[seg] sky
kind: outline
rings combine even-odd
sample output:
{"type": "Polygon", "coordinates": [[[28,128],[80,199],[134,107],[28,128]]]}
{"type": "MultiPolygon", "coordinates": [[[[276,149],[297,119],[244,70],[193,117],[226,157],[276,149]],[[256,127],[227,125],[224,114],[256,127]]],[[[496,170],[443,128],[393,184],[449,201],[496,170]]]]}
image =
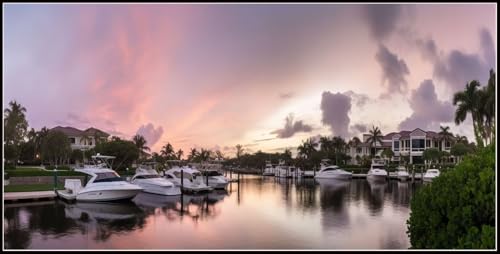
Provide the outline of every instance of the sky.
{"type": "Polygon", "coordinates": [[[319,135],[341,136],[347,139],[364,134],[375,125],[384,133],[420,128],[439,132],[439,126],[450,126],[451,131],[474,139],[471,118],[457,126],[454,122],[453,93],[464,89],[467,82],[475,79],[486,85],[489,70],[496,67],[497,38],[496,8],[494,4],[159,4],[3,4],[3,108],[13,99],[24,106],[29,126],[38,130],[43,127],[68,126],[83,129],[94,127],[128,140],[135,134],[143,135],[152,151],[158,151],[168,142],[188,153],[190,148],[220,150],[227,156],[234,156],[235,144],[242,144],[246,152],[280,152],[287,148],[295,148],[305,139],[319,135]]]}

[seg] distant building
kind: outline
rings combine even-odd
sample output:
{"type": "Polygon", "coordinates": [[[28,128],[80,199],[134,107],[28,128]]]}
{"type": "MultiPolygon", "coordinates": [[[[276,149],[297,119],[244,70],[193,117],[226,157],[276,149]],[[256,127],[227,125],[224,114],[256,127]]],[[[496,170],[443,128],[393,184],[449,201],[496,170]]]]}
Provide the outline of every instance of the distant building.
{"type": "MultiPolygon", "coordinates": [[[[394,152],[394,156],[390,161],[400,161],[402,156],[409,156],[410,163],[424,163],[422,156],[424,150],[431,148],[436,148],[442,151],[450,152],[451,148],[451,142],[447,141],[441,140],[441,135],[433,131],[425,131],[419,128],[412,131],[408,131],[392,132],[382,137],[382,142],[377,142],[372,148],[367,141],[371,134],[363,134],[362,142],[357,146],[349,147],[349,154],[351,157],[351,164],[357,164],[356,157],[371,156],[371,149],[373,149],[375,155],[381,155],[382,151],[386,149],[390,149],[394,152]]],[[[454,160],[453,156],[449,157],[454,160]]]]}
{"type": "Polygon", "coordinates": [[[106,141],[110,135],[107,133],[98,129],[92,127],[82,131],[78,129],[71,127],[64,127],[58,126],[51,129],[51,131],[60,131],[64,133],[68,136],[71,146],[72,150],[78,149],[83,150],[87,150],[95,147],[96,142],[102,141],[106,141]]]}

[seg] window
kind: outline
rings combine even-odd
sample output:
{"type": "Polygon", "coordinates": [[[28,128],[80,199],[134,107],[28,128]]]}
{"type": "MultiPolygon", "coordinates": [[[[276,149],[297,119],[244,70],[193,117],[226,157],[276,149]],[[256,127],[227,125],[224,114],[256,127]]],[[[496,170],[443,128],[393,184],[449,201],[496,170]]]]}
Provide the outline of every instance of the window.
{"type": "Polygon", "coordinates": [[[208,176],[218,176],[223,175],[216,171],[204,171],[203,174],[205,177],[208,173],[208,176]]]}
{"type": "Polygon", "coordinates": [[[445,146],[447,149],[451,147],[451,143],[448,141],[446,141],[445,144],[445,146]]]}
{"type": "Polygon", "coordinates": [[[173,178],[171,175],[167,175],[166,178],[170,179],[174,179],[173,178]]]}
{"type": "Polygon", "coordinates": [[[89,145],[92,145],[92,141],[89,141],[89,145]]]}
{"type": "Polygon", "coordinates": [[[69,138],[71,144],[75,144],[76,142],[75,138],[69,138]]]}
{"type": "Polygon", "coordinates": [[[107,172],[105,173],[96,173],[97,177],[94,182],[105,182],[120,181],[124,181],[119,175],[114,172],[107,172]]]}
{"type": "Polygon", "coordinates": [[[413,139],[412,142],[412,151],[422,151],[424,150],[425,140],[423,139],[413,139]]]}
{"type": "Polygon", "coordinates": [[[439,142],[438,141],[434,141],[434,147],[437,148],[439,147],[439,142]]]}
{"type": "Polygon", "coordinates": [[[394,143],[393,147],[394,145],[394,151],[399,151],[399,141],[395,141],[392,143],[394,143]]]}
{"type": "Polygon", "coordinates": [[[431,141],[430,140],[426,140],[426,146],[428,149],[431,145],[431,141]]]}

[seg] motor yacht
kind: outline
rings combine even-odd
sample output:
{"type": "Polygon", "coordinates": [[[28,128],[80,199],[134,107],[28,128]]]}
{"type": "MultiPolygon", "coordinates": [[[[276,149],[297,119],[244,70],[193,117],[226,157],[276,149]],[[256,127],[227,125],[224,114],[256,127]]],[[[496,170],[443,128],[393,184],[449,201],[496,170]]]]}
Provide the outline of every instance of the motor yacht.
{"type": "Polygon", "coordinates": [[[274,169],[271,163],[272,162],[266,161],[265,168],[263,174],[263,176],[274,176],[275,174],[274,169]]]}
{"type": "Polygon", "coordinates": [[[203,180],[202,175],[200,171],[187,166],[175,166],[165,172],[165,176],[164,177],[168,180],[172,182],[177,186],[181,186],[183,191],[199,193],[197,192],[205,192],[213,190],[213,188],[207,185],[203,180]]]}
{"type": "Polygon", "coordinates": [[[278,164],[275,168],[275,176],[279,177],[283,177],[285,178],[289,176],[289,171],[287,166],[286,166],[284,161],[280,160],[278,164]]]}
{"type": "Polygon", "coordinates": [[[209,169],[202,171],[202,178],[204,183],[207,184],[207,177],[208,179],[208,186],[212,187],[215,189],[223,189],[228,185],[229,181],[224,175],[217,170],[213,169],[209,169]]]}
{"type": "Polygon", "coordinates": [[[410,176],[409,175],[409,174],[404,166],[399,166],[395,169],[397,169],[397,179],[403,181],[404,181],[408,180],[410,176]]]}
{"type": "Polygon", "coordinates": [[[367,174],[367,179],[370,180],[381,181],[385,181],[388,176],[388,174],[386,170],[385,169],[385,161],[381,159],[372,159],[371,167],[367,174]]]}
{"type": "Polygon", "coordinates": [[[432,180],[440,175],[440,171],[437,169],[428,169],[424,175],[423,177],[423,181],[426,182],[431,182],[432,180]]]}
{"type": "Polygon", "coordinates": [[[141,187],[127,182],[111,168],[112,160],[116,157],[97,154],[98,155],[92,156],[94,165],[85,165],[81,168],[76,168],[75,171],[83,173],[90,177],[90,179],[83,188],[80,179],[65,179],[65,190],[60,190],[56,191],[57,195],[62,198],[68,200],[99,202],[125,200],[134,198],[137,194],[143,190],[141,187]]]}
{"type": "Polygon", "coordinates": [[[289,173],[288,177],[294,178],[298,178],[302,176],[302,171],[298,168],[294,166],[289,166],[288,169],[288,173],[289,173]]]}
{"type": "Polygon", "coordinates": [[[165,178],[161,177],[158,173],[155,168],[156,163],[149,163],[141,164],[136,170],[136,174],[132,177],[131,182],[143,188],[145,192],[162,195],[180,195],[181,193],[180,187],[175,185],[175,184],[165,178]]]}
{"type": "Polygon", "coordinates": [[[316,173],[315,178],[316,179],[341,179],[348,180],[352,178],[352,172],[349,172],[342,169],[335,165],[330,165],[330,160],[326,159],[324,159],[323,161],[322,159],[320,170],[316,173]]]}

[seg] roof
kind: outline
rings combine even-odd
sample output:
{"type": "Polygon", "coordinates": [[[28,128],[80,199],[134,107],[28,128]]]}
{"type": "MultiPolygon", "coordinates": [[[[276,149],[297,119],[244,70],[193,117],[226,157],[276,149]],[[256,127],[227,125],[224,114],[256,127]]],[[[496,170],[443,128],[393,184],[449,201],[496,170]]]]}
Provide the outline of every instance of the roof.
{"type": "Polygon", "coordinates": [[[103,137],[107,137],[110,135],[109,134],[98,129],[92,127],[87,129],[83,131],[73,127],[68,126],[64,127],[60,126],[58,126],[51,129],[49,130],[52,131],[60,131],[67,135],[68,136],[85,136],[83,135],[92,136],[96,136],[96,132],[100,134],[97,134],[103,137]]]}

